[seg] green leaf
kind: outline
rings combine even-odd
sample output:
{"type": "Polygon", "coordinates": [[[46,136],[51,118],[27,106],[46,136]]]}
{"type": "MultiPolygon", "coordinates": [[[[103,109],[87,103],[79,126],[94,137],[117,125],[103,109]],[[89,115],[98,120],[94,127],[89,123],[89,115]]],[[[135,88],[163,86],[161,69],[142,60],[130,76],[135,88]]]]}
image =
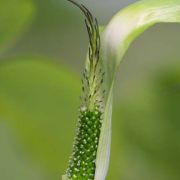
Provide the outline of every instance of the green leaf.
{"type": "Polygon", "coordinates": [[[111,120],[112,106],[113,86],[116,75],[119,68],[120,63],[125,53],[132,42],[142,33],[148,28],[157,23],[164,22],[180,22],[180,0],[143,0],[131,5],[123,10],[116,14],[105,29],[102,36],[102,54],[101,54],[103,66],[106,73],[105,82],[107,92],[106,93],[106,97],[105,112],[103,122],[98,149],[96,164],[96,173],[95,180],[104,180],[106,176],[108,168],[109,163],[109,159],[111,139],[111,120]]]}
{"type": "MultiPolygon", "coordinates": [[[[64,66],[50,62],[50,60],[43,58],[15,58],[17,59],[12,59],[0,64],[0,124],[5,124],[7,128],[12,130],[14,135],[18,141],[23,150],[22,152],[18,150],[14,149],[13,152],[18,152],[14,155],[22,154],[26,157],[24,161],[30,166],[32,163],[40,167],[42,171],[50,177],[50,179],[58,179],[60,173],[63,173],[67,165],[67,161],[71,150],[71,142],[73,138],[75,122],[74,120],[77,116],[77,110],[79,102],[80,86],[79,78],[73,73],[66,69],[64,66]],[[27,159],[31,159],[31,163],[27,160],[27,159]]],[[[16,174],[16,179],[28,179],[20,174],[16,174]]],[[[10,166],[6,166],[5,172],[10,172],[10,166]]],[[[3,166],[4,161],[0,161],[0,167],[3,166]]],[[[0,154],[0,158],[6,155],[4,154],[0,154]]],[[[1,179],[11,180],[6,178],[0,178],[1,179]]],[[[18,157],[14,157],[14,159],[18,159],[18,157]]],[[[9,159],[11,163],[11,158],[9,158],[9,159]]],[[[19,164],[22,163],[18,161],[19,164]]]]}
{"type": "Polygon", "coordinates": [[[29,23],[32,17],[34,10],[34,6],[31,0],[1,0],[0,3],[0,51],[2,51],[3,47],[9,45],[7,44],[16,38],[23,32],[25,28],[29,23]]]}

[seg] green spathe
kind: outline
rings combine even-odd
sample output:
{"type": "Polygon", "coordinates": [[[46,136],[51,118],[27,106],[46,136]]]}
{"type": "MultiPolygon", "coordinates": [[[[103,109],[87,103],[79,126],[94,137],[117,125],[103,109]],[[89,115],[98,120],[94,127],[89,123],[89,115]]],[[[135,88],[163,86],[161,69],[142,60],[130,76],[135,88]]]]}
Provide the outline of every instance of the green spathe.
{"type": "Polygon", "coordinates": [[[102,52],[101,57],[104,70],[106,73],[105,80],[105,84],[107,92],[106,96],[105,109],[100,138],[97,155],[96,164],[96,169],[95,180],[105,180],[107,172],[109,163],[110,148],[111,140],[111,120],[112,106],[113,86],[116,75],[119,68],[120,63],[123,57],[131,43],[142,33],[148,28],[157,23],[164,22],[180,22],[180,0],[143,0],[133,4],[117,13],[113,18],[105,29],[101,37],[102,41],[102,46],[101,48],[102,52]]]}

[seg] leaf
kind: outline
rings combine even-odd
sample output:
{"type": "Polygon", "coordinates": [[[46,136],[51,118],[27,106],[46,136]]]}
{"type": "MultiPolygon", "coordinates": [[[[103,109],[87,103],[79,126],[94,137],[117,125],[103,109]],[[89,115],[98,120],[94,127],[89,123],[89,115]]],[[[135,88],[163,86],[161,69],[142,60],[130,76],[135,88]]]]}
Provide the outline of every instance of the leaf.
{"type": "Polygon", "coordinates": [[[31,0],[1,0],[0,3],[0,49],[2,52],[3,47],[8,45],[8,43],[15,39],[23,32],[25,28],[29,23],[32,17],[34,10],[34,6],[31,0]]]}
{"type": "MultiPolygon", "coordinates": [[[[71,148],[71,144],[74,134],[73,130],[75,125],[74,120],[77,116],[77,110],[79,102],[80,87],[78,79],[75,74],[66,69],[64,66],[50,62],[50,60],[45,58],[15,58],[17,59],[12,59],[0,64],[0,123],[6,124],[6,126],[12,130],[23,149],[23,153],[25,157],[42,169],[43,172],[51,178],[48,179],[58,179],[60,173],[63,173],[67,165],[68,156],[69,156],[71,148]]],[[[21,179],[20,174],[16,174],[17,179],[21,179]]],[[[3,161],[0,162],[0,167],[3,166],[3,161]]],[[[5,154],[0,154],[0,160],[3,155],[5,154]]],[[[24,161],[29,165],[29,161],[24,161]]],[[[9,171],[11,169],[5,169],[5,171],[9,171]]],[[[12,151],[16,152],[16,148],[12,151]]],[[[19,157],[13,157],[16,159],[19,157]]],[[[25,176],[23,179],[27,179],[25,176]]]]}
{"type": "Polygon", "coordinates": [[[157,23],[164,22],[180,22],[180,0],[144,0],[131,5],[117,13],[113,18],[105,29],[102,36],[102,54],[101,54],[103,66],[106,73],[105,81],[106,87],[106,99],[105,112],[103,122],[98,149],[96,164],[96,171],[95,180],[104,180],[106,176],[108,168],[109,162],[110,147],[111,135],[111,119],[113,88],[114,81],[121,61],[125,53],[132,42],[142,33],[148,28],[157,23]]]}

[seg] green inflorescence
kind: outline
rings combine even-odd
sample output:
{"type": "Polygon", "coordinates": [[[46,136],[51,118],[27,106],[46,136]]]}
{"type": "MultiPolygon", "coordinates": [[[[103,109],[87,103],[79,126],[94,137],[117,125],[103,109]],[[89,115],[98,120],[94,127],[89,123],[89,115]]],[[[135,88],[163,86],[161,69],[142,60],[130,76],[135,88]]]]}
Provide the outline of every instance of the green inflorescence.
{"type": "Polygon", "coordinates": [[[75,141],[73,149],[73,153],[69,163],[69,167],[67,171],[67,175],[69,179],[90,180],[94,180],[95,171],[96,165],[95,163],[98,144],[99,140],[101,125],[101,120],[102,112],[97,109],[99,108],[95,108],[94,111],[82,110],[80,112],[78,127],[77,135],[75,141]]]}
{"type": "Polygon", "coordinates": [[[69,162],[69,165],[66,174],[68,178],[72,180],[76,179],[81,180],[94,180],[96,167],[96,157],[98,146],[101,129],[102,124],[103,108],[103,99],[105,91],[104,91],[102,86],[103,82],[104,73],[102,70],[100,62],[99,64],[100,58],[100,39],[99,28],[97,19],[93,17],[89,10],[83,5],[80,5],[76,2],[72,0],[67,0],[74,4],[81,9],[85,16],[85,22],[88,33],[89,39],[89,46],[88,57],[89,59],[88,64],[83,73],[83,77],[82,82],[83,86],[82,87],[83,94],[81,98],[82,104],[80,109],[80,113],[78,121],[76,138],[73,147],[73,152],[69,162]]]}

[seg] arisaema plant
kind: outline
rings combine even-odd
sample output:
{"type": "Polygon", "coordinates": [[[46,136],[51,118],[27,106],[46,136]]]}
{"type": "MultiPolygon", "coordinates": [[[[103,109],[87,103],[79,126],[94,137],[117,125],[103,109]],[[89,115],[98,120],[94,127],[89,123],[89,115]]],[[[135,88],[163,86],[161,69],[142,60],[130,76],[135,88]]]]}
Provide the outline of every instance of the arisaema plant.
{"type": "Polygon", "coordinates": [[[157,23],[163,23],[167,22],[169,23],[180,22],[180,0],[143,0],[131,5],[117,13],[112,19],[107,26],[100,30],[97,20],[85,6],[77,3],[77,1],[68,0],[80,8],[85,16],[85,22],[89,37],[89,44],[88,53],[83,74],[82,85],[82,100],[78,119],[76,136],[74,142],[72,155],[70,159],[67,171],[63,178],[64,179],[105,180],[108,169],[110,155],[111,135],[111,122],[112,110],[113,88],[117,73],[119,67],[124,55],[133,41],[147,29],[157,23]]]}

